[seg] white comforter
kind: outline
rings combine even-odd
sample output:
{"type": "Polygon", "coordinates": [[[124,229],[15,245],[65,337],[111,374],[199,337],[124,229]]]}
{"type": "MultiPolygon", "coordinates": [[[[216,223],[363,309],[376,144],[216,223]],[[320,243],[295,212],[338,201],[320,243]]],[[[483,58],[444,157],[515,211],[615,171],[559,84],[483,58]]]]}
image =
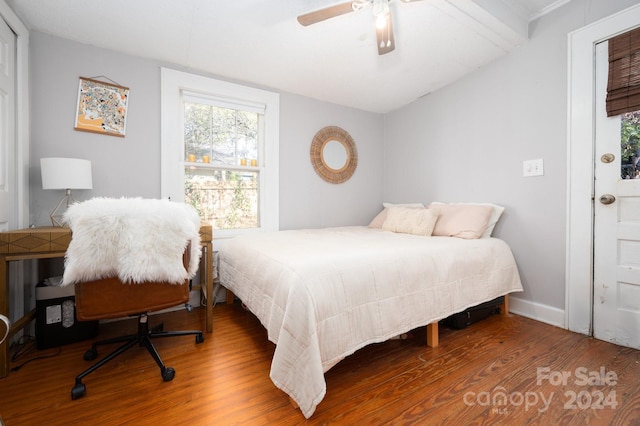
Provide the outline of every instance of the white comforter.
{"type": "Polygon", "coordinates": [[[470,240],[448,237],[428,237],[394,233],[365,227],[332,228],[273,232],[233,238],[220,253],[220,278],[223,285],[235,293],[268,330],[268,339],[276,344],[270,375],[274,384],[294,399],[306,418],[310,417],[326,393],[324,373],[341,360],[368,344],[382,341],[420,326],[428,324],[470,307],[514,291],[522,291],[519,275],[511,250],[504,241],[493,238],[470,240]]]}

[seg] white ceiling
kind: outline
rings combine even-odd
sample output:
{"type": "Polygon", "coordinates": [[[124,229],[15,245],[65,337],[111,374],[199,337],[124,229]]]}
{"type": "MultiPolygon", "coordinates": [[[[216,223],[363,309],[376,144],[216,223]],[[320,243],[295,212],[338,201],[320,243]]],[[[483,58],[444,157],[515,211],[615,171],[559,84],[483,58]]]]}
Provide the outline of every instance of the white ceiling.
{"type": "Polygon", "coordinates": [[[383,56],[377,54],[375,32],[370,9],[344,15],[306,27],[301,26],[295,18],[299,15],[342,2],[338,0],[53,0],[5,0],[29,29],[88,44],[138,56],[166,61],[234,80],[247,82],[373,112],[384,113],[394,110],[446,85],[503,55],[526,40],[530,21],[570,0],[425,0],[405,4],[395,0],[391,4],[396,50],[383,56]]]}

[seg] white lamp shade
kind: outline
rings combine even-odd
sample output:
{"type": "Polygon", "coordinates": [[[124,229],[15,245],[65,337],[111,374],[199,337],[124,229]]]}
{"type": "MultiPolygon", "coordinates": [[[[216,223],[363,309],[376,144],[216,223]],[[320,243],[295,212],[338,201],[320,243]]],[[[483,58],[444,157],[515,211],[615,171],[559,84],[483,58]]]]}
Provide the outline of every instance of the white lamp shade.
{"type": "Polygon", "coordinates": [[[92,189],[92,178],[91,163],[89,160],[68,158],[44,158],[40,159],[42,179],[42,186],[44,190],[53,189],[92,189]]]}

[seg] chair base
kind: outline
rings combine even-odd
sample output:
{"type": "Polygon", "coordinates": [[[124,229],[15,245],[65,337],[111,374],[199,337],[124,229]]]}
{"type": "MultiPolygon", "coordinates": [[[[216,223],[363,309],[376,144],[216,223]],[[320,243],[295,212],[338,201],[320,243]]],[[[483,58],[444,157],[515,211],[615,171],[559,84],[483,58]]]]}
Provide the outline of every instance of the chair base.
{"type": "Polygon", "coordinates": [[[140,346],[144,346],[154,359],[160,370],[161,375],[164,381],[171,381],[175,376],[175,370],[170,367],[166,367],[151,340],[154,338],[173,337],[177,336],[194,335],[196,344],[204,342],[204,336],[202,331],[195,330],[181,331],[163,331],[163,323],[159,324],[153,328],[149,329],[147,314],[140,314],[138,317],[138,330],[137,334],[128,335],[100,341],[93,343],[91,348],[84,355],[84,359],[88,361],[96,359],[98,355],[97,346],[107,344],[124,342],[122,345],[99,361],[78,375],[75,380],[75,384],[71,391],[71,397],[73,401],[82,397],[86,394],[86,385],[82,383],[82,379],[137,344],[140,346]]]}

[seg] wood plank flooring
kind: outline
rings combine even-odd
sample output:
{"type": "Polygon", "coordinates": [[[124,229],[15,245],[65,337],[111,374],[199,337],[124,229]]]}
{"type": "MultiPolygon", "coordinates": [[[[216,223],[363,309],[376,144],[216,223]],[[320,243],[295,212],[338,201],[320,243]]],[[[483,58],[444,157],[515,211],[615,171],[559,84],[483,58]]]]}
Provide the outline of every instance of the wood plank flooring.
{"type": "MultiPolygon", "coordinates": [[[[326,374],[327,394],[309,421],[292,407],[287,396],[275,387],[269,379],[270,363],[274,350],[258,320],[238,304],[215,306],[214,311],[214,332],[206,335],[206,342],[196,345],[193,336],[156,340],[157,347],[166,364],[177,369],[173,382],[163,382],[155,364],[144,348],[135,348],[84,379],[87,389],[86,397],[72,402],[70,395],[75,376],[89,365],[82,358],[91,341],[86,341],[51,349],[30,352],[13,365],[19,365],[29,359],[47,355],[52,357],[32,361],[0,381],[0,415],[7,426],[32,425],[299,425],[303,424],[418,425],[640,425],[640,351],[617,346],[514,315],[491,317],[464,330],[453,330],[440,326],[440,347],[427,348],[424,328],[412,331],[407,338],[368,346],[342,361],[326,374]]],[[[205,310],[197,309],[192,312],[180,311],[151,317],[151,325],[163,320],[166,330],[203,328],[205,310]]],[[[127,320],[101,325],[99,339],[135,331],[135,321],[127,320]]]]}

